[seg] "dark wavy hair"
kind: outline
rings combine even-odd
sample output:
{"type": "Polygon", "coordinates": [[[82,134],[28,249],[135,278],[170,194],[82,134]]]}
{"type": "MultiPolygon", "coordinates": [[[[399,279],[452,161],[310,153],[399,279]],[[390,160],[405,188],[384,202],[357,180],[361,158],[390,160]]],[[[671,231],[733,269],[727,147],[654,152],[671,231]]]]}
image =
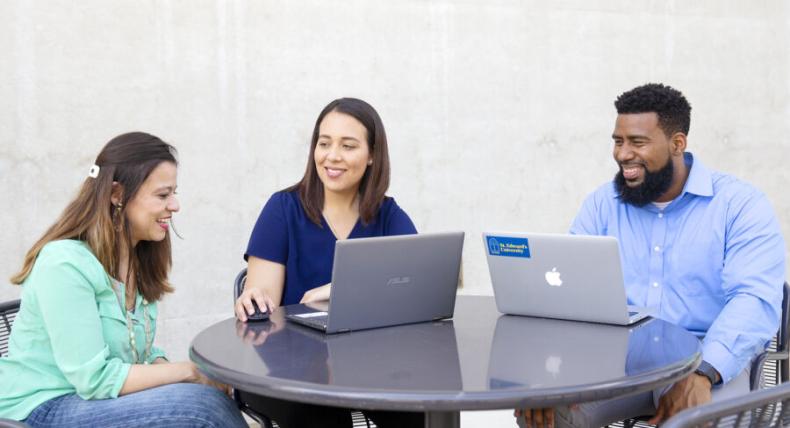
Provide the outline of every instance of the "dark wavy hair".
{"type": "Polygon", "coordinates": [[[389,185],[390,175],[390,168],[386,133],[380,116],[372,106],[363,100],[352,98],[340,98],[329,103],[321,112],[316,120],[310,146],[305,173],[300,182],[284,190],[293,191],[298,190],[300,201],[308,217],[314,224],[321,225],[321,216],[324,200],[324,189],[317,172],[314,160],[314,154],[319,135],[320,125],[326,115],[332,112],[339,112],[351,116],[360,122],[367,130],[367,145],[373,162],[366,170],[361,180],[359,188],[359,214],[363,224],[367,225],[373,221],[384,199],[389,185]]]}
{"type": "Polygon", "coordinates": [[[619,96],[614,103],[618,114],[643,113],[655,112],[658,116],[658,124],[668,138],[678,132],[688,135],[690,126],[690,118],[691,106],[681,92],[667,85],[659,83],[648,83],[625,92],[619,96]]]}

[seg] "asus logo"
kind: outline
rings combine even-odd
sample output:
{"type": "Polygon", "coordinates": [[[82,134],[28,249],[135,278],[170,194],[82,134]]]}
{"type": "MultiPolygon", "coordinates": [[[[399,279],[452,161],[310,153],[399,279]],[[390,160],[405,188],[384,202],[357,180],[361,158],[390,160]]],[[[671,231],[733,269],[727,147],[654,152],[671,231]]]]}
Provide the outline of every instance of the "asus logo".
{"type": "Polygon", "coordinates": [[[403,276],[405,277],[397,277],[391,278],[387,281],[387,285],[389,286],[393,286],[406,285],[411,283],[412,279],[408,276],[403,276]]]}

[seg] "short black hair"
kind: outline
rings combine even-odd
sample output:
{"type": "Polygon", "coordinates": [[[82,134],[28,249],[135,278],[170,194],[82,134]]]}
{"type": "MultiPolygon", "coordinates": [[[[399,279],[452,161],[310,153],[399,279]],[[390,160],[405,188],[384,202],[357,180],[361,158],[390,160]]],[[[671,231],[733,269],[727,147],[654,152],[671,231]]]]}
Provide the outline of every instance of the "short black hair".
{"type": "Polygon", "coordinates": [[[667,85],[659,83],[648,83],[625,92],[619,96],[614,103],[618,114],[643,113],[655,112],[658,116],[658,124],[668,138],[676,132],[681,132],[687,135],[689,131],[691,106],[681,92],[667,85]]]}

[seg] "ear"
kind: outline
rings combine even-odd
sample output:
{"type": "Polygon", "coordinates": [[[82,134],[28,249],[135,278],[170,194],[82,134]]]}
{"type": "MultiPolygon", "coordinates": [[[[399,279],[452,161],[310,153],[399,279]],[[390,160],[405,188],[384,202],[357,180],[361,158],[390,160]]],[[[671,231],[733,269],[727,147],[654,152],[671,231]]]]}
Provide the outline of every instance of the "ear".
{"type": "Polygon", "coordinates": [[[112,186],[111,197],[111,201],[112,205],[117,206],[120,204],[123,199],[123,188],[121,184],[113,180],[112,186]]]}
{"type": "Polygon", "coordinates": [[[680,132],[676,132],[671,138],[670,144],[672,155],[677,156],[682,156],[686,150],[687,142],[687,137],[684,133],[680,132]]]}

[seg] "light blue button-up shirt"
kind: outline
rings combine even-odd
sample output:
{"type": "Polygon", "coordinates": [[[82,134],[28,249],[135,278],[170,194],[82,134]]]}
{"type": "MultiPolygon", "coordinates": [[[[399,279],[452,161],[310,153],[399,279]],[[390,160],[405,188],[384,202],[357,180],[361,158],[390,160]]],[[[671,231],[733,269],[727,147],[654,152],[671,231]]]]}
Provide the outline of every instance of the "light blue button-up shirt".
{"type": "Polygon", "coordinates": [[[619,243],[628,303],[652,308],[656,316],[681,326],[703,337],[703,359],[717,369],[725,383],[737,376],[766,345],[778,329],[781,314],[782,286],[785,279],[785,248],[779,225],[767,198],[754,187],[729,175],[710,170],[687,152],[684,159],[691,169],[682,193],[663,210],[651,204],[641,207],[624,203],[619,199],[613,183],[607,183],[587,197],[571,227],[572,234],[605,235],[616,237],[619,243]]]}

